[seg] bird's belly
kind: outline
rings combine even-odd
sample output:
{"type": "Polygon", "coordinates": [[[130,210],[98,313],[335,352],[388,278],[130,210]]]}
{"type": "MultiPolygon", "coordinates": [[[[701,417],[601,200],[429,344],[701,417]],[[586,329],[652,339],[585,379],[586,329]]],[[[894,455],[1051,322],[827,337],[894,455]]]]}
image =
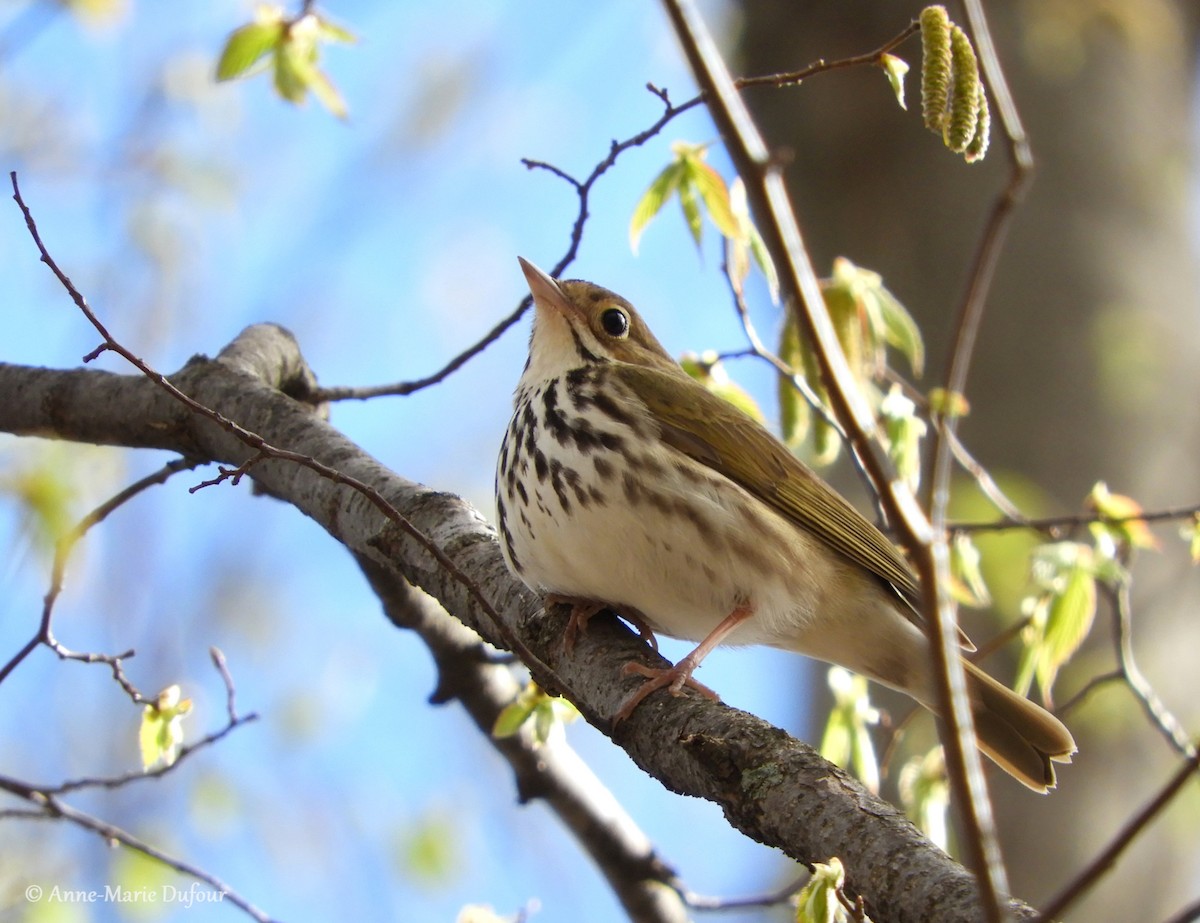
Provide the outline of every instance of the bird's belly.
{"type": "MultiPolygon", "coordinates": [[[[506,519],[511,552],[526,583],[540,591],[636,609],[656,632],[683,639],[700,641],[738,606],[750,606],[754,612],[725,642],[733,644],[768,644],[795,649],[817,613],[827,611],[837,589],[851,574],[840,558],[728,480],[688,458],[641,466],[617,454],[598,465],[600,471],[614,470],[602,490],[586,493],[526,479],[525,503],[514,493],[506,519]]],[[[559,458],[560,468],[594,464],[594,460],[559,458]]]]}

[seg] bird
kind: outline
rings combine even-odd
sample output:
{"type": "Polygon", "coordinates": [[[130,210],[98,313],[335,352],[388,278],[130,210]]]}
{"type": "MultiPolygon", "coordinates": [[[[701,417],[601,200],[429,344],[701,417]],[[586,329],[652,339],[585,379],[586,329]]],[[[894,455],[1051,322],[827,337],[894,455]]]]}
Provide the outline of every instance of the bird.
{"type": "MultiPolygon", "coordinates": [[[[616,713],[617,722],[628,718],[646,697],[661,688],[680,696],[685,686],[718,698],[691,675],[717,645],[768,645],[845,667],[908,695],[936,714],[938,709],[926,628],[919,613],[920,583],[895,545],[870,521],[802,462],[763,426],[689,376],[663,347],[628,300],[596,284],[578,280],[559,281],[519,256],[535,309],[527,360],[515,391],[512,415],[498,451],[495,486],[497,533],[507,568],[545,601],[572,607],[563,642],[570,649],[590,618],[605,609],[619,614],[653,645],[658,634],[697,643],[696,648],[668,669],[630,662],[625,671],[646,677],[616,713]]],[[[1054,762],[1069,762],[1076,749],[1071,733],[1055,716],[964,660],[967,690],[980,750],[1034,792],[1046,792],[1056,785],[1054,762]]]]}

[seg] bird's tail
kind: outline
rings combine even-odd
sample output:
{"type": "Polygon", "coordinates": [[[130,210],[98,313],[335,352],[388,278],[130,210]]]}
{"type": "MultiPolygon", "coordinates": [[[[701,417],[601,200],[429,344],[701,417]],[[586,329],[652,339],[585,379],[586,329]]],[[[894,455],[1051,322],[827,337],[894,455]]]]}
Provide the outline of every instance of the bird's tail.
{"type": "Polygon", "coordinates": [[[1044,793],[1055,787],[1054,762],[1070,762],[1076,747],[1071,733],[1058,719],[1041,707],[1006,687],[969,662],[964,661],[968,689],[979,748],[1008,773],[1034,791],[1044,793]]]}

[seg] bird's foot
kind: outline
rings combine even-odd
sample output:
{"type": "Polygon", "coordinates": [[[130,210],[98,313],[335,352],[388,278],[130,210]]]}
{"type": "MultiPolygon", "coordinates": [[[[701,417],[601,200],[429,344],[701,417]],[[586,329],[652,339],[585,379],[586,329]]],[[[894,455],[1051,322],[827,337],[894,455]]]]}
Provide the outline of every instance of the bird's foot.
{"type": "Polygon", "coordinates": [[[635,662],[627,663],[623,671],[625,675],[638,674],[648,679],[624,702],[614,718],[614,727],[626,719],[646,697],[657,690],[665,688],[674,696],[680,695],[684,686],[689,686],[714,701],[720,701],[719,696],[712,690],[692,678],[693,673],[708,654],[737,628],[743,622],[754,614],[754,606],[747,602],[738,604],[701,642],[697,647],[675,665],[668,668],[654,668],[635,662]]]}
{"type": "Polygon", "coordinates": [[[543,605],[565,604],[572,608],[564,635],[564,649],[567,654],[571,654],[579,635],[586,632],[588,623],[593,616],[607,609],[612,611],[632,626],[643,640],[654,650],[658,650],[657,639],[644,618],[638,610],[632,607],[613,605],[592,600],[582,599],[550,593],[544,596],[543,605]]]}
{"type": "Polygon", "coordinates": [[[662,668],[650,667],[638,662],[628,662],[622,671],[626,675],[638,675],[646,677],[646,681],[627,698],[618,711],[614,719],[614,727],[628,718],[642,701],[653,692],[665,688],[674,696],[680,696],[685,686],[692,688],[704,696],[714,701],[720,701],[719,697],[713,690],[694,679],[691,675],[698,665],[689,655],[672,667],[662,668]]]}

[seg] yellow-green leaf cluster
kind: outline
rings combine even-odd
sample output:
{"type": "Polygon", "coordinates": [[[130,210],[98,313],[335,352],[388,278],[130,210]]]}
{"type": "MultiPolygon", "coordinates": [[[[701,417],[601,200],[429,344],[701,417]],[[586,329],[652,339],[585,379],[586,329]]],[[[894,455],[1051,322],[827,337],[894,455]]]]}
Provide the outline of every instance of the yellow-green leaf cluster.
{"type": "MultiPolygon", "coordinates": [[[[917,376],[923,371],[924,345],[918,327],[909,313],[884,285],[879,274],[857,266],[846,258],[840,257],[834,260],[832,276],[821,281],[822,292],[840,344],[852,372],[870,402],[879,410],[884,396],[874,384],[885,377],[888,346],[904,355],[917,376]]],[[[795,451],[807,437],[811,443],[811,460],[818,465],[828,465],[836,458],[841,446],[837,432],[821,414],[814,414],[789,381],[781,380],[780,399],[784,438],[795,451]]],[[[790,314],[784,324],[778,353],[781,359],[798,374],[802,374],[811,392],[828,409],[829,403],[815,354],[796,328],[794,319],[790,314]]],[[[922,436],[915,425],[897,434],[910,450],[913,439],[922,436]]],[[[909,453],[908,458],[915,460],[915,454],[909,453]]]]}
{"type": "Polygon", "coordinates": [[[879,766],[870,731],[871,727],[879,722],[879,711],[870,704],[867,679],[838,665],[829,668],[828,681],[834,696],[834,703],[818,750],[826,759],[854,773],[869,790],[877,793],[879,789],[879,766]]]}
{"type": "MultiPolygon", "coordinates": [[[[812,877],[798,895],[795,920],[799,923],[844,923],[850,918],[842,894],[845,883],[845,873],[839,857],[831,857],[828,863],[814,863],[812,877]]],[[[866,914],[854,918],[864,923],[871,923],[866,914]]]]}
{"type": "Polygon", "coordinates": [[[936,416],[947,419],[966,417],[971,409],[966,396],[958,392],[950,391],[942,387],[934,387],[928,392],[927,399],[931,416],[936,416]]]}
{"type": "Polygon", "coordinates": [[[951,572],[950,591],[957,602],[963,605],[978,608],[990,606],[992,601],[982,570],[982,556],[968,534],[960,532],[955,534],[950,546],[950,568],[951,572]]]}
{"type": "Polygon", "coordinates": [[[710,351],[700,355],[689,353],[681,357],[680,365],[691,377],[704,385],[706,389],[725,400],[759,423],[765,425],[766,420],[756,401],[745,389],[730,379],[724,365],[718,360],[715,352],[710,351]]]}
{"type": "Polygon", "coordinates": [[[915,403],[904,395],[898,385],[893,384],[880,404],[879,409],[888,441],[888,454],[900,477],[914,490],[919,486],[921,462],[920,444],[927,431],[927,423],[918,416],[915,403]]]}
{"type": "Polygon", "coordinates": [[[1015,689],[1025,695],[1036,678],[1044,700],[1049,703],[1057,673],[1076,651],[1090,630],[1096,610],[1098,564],[1092,547],[1078,542],[1065,541],[1042,545],[1034,550],[1032,565],[1033,593],[1026,598],[1023,609],[1029,621],[1022,633],[1024,648],[1018,669],[1015,689]]]}
{"type": "Polygon", "coordinates": [[[744,183],[740,177],[736,177],[730,187],[729,199],[731,211],[735,220],[738,234],[726,237],[726,261],[731,282],[739,296],[743,293],[745,281],[749,274],[751,259],[758,266],[765,276],[772,301],[778,304],[779,297],[778,276],[772,260],[759,233],[751,220],[744,183]]]}
{"type": "Polygon", "coordinates": [[[139,729],[139,746],[144,771],[159,765],[168,767],[174,764],[183,742],[182,719],[192,710],[192,700],[181,698],[181,688],[174,683],[160,692],[154,702],[145,706],[139,729]]]}
{"type": "Polygon", "coordinates": [[[954,152],[963,154],[968,163],[981,159],[986,153],[990,131],[990,113],[974,50],[969,39],[959,26],[951,22],[943,6],[925,7],[920,16],[923,53],[922,64],[922,110],[925,127],[941,134],[945,145],[954,152]]]}
{"type": "Polygon", "coordinates": [[[352,33],[311,11],[291,19],[285,17],[283,10],[275,6],[261,5],[256,10],[254,21],[233,31],[228,38],[218,61],[216,75],[219,81],[233,80],[270,66],[276,91],[285,100],[294,104],[302,103],[311,92],[326,109],[340,118],[346,118],[347,110],[344,101],[330,79],[319,67],[320,44],[330,42],[351,43],[357,40],[352,33]]]}
{"type": "Polygon", "coordinates": [[[899,795],[907,816],[927,837],[944,850],[948,849],[947,819],[950,795],[942,746],[936,746],[923,756],[919,756],[907,762],[901,770],[898,781],[899,795]]]}
{"type": "Polygon", "coordinates": [[[1180,529],[1181,537],[1189,543],[1189,548],[1191,559],[1194,564],[1200,564],[1200,512],[1192,515],[1192,518],[1180,529]]]}
{"type": "Polygon", "coordinates": [[[896,56],[889,54],[883,54],[880,59],[880,64],[902,109],[907,109],[905,98],[905,92],[904,79],[910,68],[907,62],[896,56]]]}
{"type": "Polygon", "coordinates": [[[72,509],[76,499],[76,491],[65,469],[48,464],[19,469],[0,479],[0,493],[10,495],[22,509],[26,527],[44,551],[53,549],[57,541],[70,529],[73,519],[72,509]]]}
{"type": "Polygon", "coordinates": [[[1097,482],[1087,498],[1086,506],[1101,516],[1101,520],[1090,524],[1089,528],[1099,548],[1112,549],[1111,557],[1120,548],[1158,549],[1160,544],[1144,519],[1137,518],[1143,511],[1141,506],[1129,496],[1111,493],[1104,482],[1097,482]]]}
{"type": "Polygon", "coordinates": [[[631,248],[636,254],[641,236],[647,224],[653,219],[672,196],[678,197],[689,230],[698,248],[702,241],[703,219],[705,212],[723,236],[727,238],[739,236],[741,232],[731,206],[729,190],[720,174],[706,162],[708,144],[698,144],[676,141],[671,146],[674,159],[654,180],[635,207],[629,230],[631,248]]]}
{"type": "Polygon", "coordinates": [[[572,704],[561,697],[551,696],[532,681],[527,684],[514,701],[504,708],[497,717],[491,734],[498,739],[515,736],[527,722],[532,722],[533,741],[539,745],[546,744],[557,728],[560,732],[563,724],[571,722],[578,717],[578,712],[572,704]]]}

